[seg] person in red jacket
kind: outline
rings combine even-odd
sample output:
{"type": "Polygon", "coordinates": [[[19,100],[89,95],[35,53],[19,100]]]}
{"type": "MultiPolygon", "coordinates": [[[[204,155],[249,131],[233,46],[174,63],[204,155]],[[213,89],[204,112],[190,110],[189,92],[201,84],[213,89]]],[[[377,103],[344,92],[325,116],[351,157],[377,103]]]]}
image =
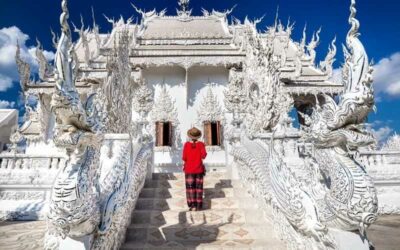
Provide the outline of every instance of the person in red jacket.
{"type": "Polygon", "coordinates": [[[202,135],[201,131],[194,127],[188,130],[187,134],[191,141],[186,142],[183,149],[182,159],[184,163],[183,172],[184,170],[185,176],[186,190],[187,202],[190,211],[196,211],[202,209],[203,201],[203,179],[206,171],[203,162],[207,155],[206,149],[204,143],[198,140],[202,135]]]}

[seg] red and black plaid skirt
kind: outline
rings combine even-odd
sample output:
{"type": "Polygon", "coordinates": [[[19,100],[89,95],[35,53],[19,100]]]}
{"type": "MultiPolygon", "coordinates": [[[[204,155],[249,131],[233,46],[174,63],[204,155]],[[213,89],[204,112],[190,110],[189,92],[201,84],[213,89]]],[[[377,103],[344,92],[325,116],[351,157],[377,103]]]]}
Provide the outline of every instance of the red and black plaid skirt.
{"type": "Polygon", "coordinates": [[[194,208],[201,209],[203,204],[203,180],[204,174],[185,174],[186,189],[187,203],[189,207],[190,208],[194,208]]]}

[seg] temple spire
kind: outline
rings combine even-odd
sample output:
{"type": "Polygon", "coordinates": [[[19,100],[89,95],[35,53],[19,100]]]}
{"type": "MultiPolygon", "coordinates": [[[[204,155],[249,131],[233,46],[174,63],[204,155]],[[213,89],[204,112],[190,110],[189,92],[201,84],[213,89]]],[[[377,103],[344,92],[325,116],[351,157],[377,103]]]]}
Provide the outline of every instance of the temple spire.
{"type": "Polygon", "coordinates": [[[191,10],[189,10],[189,6],[190,0],[178,0],[178,5],[180,6],[180,10],[177,10],[177,13],[180,17],[187,18],[191,16],[191,10]]]}
{"type": "Polygon", "coordinates": [[[178,4],[181,8],[181,11],[184,12],[188,12],[189,10],[189,6],[190,0],[177,0],[179,1],[178,4]]]}

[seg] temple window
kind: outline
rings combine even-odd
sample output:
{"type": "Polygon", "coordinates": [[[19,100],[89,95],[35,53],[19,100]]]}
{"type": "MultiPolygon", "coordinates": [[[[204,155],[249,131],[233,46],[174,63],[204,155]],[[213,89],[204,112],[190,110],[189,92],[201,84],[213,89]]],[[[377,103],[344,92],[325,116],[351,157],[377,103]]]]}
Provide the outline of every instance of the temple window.
{"type": "Polygon", "coordinates": [[[209,122],[204,122],[204,132],[205,144],[208,146],[221,146],[221,122],[219,121],[211,122],[207,121],[209,122]]]}
{"type": "Polygon", "coordinates": [[[156,147],[162,147],[166,146],[171,147],[172,145],[172,123],[168,121],[169,122],[156,122],[156,147]]]}

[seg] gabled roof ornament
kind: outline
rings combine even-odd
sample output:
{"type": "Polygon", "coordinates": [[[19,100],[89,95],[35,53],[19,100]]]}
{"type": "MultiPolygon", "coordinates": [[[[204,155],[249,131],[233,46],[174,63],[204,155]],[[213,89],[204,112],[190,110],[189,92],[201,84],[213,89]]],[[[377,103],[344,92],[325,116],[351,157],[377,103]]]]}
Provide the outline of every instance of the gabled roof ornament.
{"type": "Polygon", "coordinates": [[[177,11],[178,16],[186,18],[191,16],[191,14],[192,10],[189,10],[189,6],[190,0],[179,0],[178,3],[181,9],[177,11]]]}
{"type": "Polygon", "coordinates": [[[59,90],[63,90],[68,91],[77,95],[75,88],[75,81],[74,70],[77,69],[77,61],[74,55],[74,53],[71,35],[71,31],[70,27],[68,23],[69,15],[67,4],[67,0],[62,0],[62,13],[60,17],[60,22],[62,34],[58,41],[57,50],[55,57],[55,75],[56,85],[59,90]]]}
{"type": "Polygon", "coordinates": [[[185,12],[189,11],[189,6],[190,0],[179,0],[178,4],[181,8],[182,13],[183,12],[185,12]]]}

